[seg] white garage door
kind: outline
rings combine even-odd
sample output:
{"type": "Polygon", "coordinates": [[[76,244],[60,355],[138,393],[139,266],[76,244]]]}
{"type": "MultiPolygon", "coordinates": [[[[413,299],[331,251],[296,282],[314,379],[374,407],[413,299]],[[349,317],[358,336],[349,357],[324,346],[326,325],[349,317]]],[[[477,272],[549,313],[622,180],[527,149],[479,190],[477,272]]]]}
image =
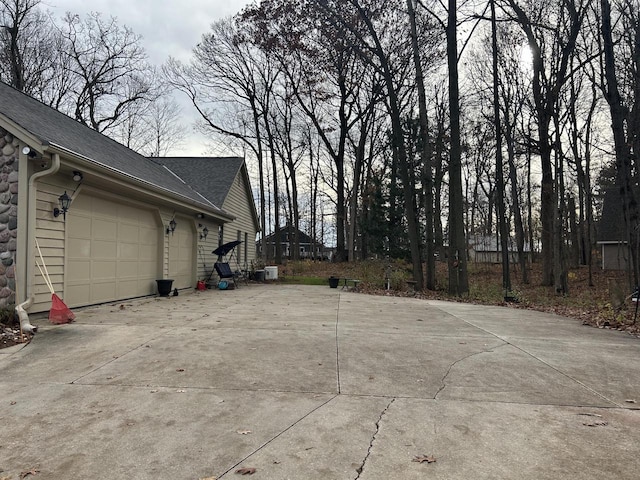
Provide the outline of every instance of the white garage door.
{"type": "Polygon", "coordinates": [[[188,220],[176,219],[177,226],[175,231],[169,235],[169,278],[174,279],[173,288],[192,288],[196,285],[193,284],[195,263],[194,258],[195,242],[193,229],[190,226],[188,220]]]}
{"type": "Polygon", "coordinates": [[[156,291],[155,281],[160,273],[158,248],[159,230],[155,215],[152,211],[129,205],[122,204],[87,194],[81,193],[73,202],[72,208],[66,218],[67,233],[65,278],[66,282],[65,301],[69,306],[80,306],[152,294],[156,291]]]}

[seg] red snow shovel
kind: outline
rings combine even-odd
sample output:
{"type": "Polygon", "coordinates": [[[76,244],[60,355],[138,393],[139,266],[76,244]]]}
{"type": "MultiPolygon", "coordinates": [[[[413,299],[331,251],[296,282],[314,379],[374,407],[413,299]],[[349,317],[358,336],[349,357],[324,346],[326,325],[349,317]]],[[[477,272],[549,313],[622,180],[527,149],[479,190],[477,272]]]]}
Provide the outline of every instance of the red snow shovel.
{"type": "Polygon", "coordinates": [[[75,319],[75,315],[55,293],[40,248],[36,238],[36,244],[42,264],[42,268],[36,259],[36,263],[52,295],[52,305],[49,314],[49,319],[52,324],[62,324],[69,323],[75,319]]]}

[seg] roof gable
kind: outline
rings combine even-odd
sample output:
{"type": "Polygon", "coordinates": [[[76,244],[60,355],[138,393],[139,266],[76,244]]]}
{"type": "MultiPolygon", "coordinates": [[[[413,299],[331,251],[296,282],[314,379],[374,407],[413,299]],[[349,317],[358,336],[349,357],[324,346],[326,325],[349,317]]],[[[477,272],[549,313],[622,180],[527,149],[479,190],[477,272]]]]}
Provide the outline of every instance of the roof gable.
{"type": "Polygon", "coordinates": [[[15,89],[0,81],[0,123],[11,131],[11,123],[39,141],[40,145],[29,145],[35,148],[56,149],[88,162],[165,191],[175,196],[184,198],[210,210],[218,210],[222,215],[223,212],[162,165],[137,153],[121,144],[15,89]],[[3,118],[9,122],[2,122],[3,118]]]}
{"type": "Polygon", "coordinates": [[[222,206],[230,190],[244,163],[244,159],[239,157],[162,157],[151,159],[163,165],[180,177],[202,195],[215,205],[222,206]]]}

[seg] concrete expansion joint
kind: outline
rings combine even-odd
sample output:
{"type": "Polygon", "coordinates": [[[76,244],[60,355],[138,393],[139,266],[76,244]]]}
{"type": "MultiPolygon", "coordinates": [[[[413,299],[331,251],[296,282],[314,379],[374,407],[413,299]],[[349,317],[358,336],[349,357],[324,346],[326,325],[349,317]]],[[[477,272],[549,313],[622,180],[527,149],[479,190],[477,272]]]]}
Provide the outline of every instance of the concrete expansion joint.
{"type": "Polygon", "coordinates": [[[373,434],[368,448],[367,453],[360,467],[356,470],[358,474],[355,480],[359,479],[371,454],[375,440],[380,430],[380,425],[384,417],[391,406],[397,398],[393,397],[381,413],[375,425],[376,428],[374,434],[373,434]]]}

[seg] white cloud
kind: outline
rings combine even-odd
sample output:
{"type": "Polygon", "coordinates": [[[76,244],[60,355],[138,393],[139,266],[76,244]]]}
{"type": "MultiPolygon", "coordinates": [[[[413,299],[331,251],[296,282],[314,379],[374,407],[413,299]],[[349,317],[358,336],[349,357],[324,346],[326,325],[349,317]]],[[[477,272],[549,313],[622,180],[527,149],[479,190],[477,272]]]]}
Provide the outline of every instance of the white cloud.
{"type": "Polygon", "coordinates": [[[218,19],[236,14],[250,2],[246,0],[182,0],[178,1],[138,0],[93,0],[89,2],[85,0],[51,0],[45,4],[56,17],[61,17],[68,11],[82,15],[91,12],[99,12],[106,16],[116,16],[119,23],[130,27],[134,32],[143,36],[143,44],[153,64],[162,64],[170,55],[184,60],[188,57],[193,46],[197,44],[201,36],[208,31],[211,23],[218,19]]]}

